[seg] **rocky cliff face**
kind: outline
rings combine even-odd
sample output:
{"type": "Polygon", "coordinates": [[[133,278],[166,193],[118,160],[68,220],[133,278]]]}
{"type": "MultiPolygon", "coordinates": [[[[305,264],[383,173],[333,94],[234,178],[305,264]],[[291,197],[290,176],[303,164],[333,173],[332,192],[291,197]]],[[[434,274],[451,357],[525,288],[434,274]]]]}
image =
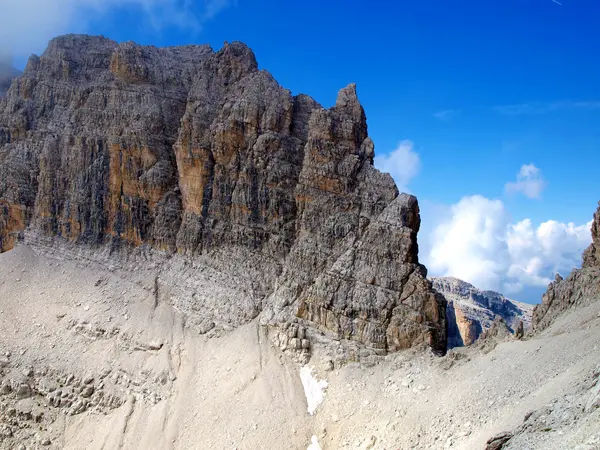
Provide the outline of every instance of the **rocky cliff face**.
{"type": "Polygon", "coordinates": [[[14,81],[6,97],[0,100],[0,251],[10,250],[26,231],[29,242],[52,241],[60,246],[114,254],[174,255],[168,259],[169,268],[156,282],[173,304],[192,316],[199,315],[209,329],[222,321],[235,326],[261,314],[267,323],[288,322],[292,316],[339,338],[354,340],[375,348],[393,351],[425,342],[438,352],[446,351],[445,302],[426,279],[426,269],[418,262],[416,238],[420,223],[417,199],[399,194],[390,176],[373,168],[374,146],[367,133],[366,118],[353,84],[341,90],[334,107],[325,109],[307,95],[293,96],[264,71],[259,70],[253,51],[241,43],[226,44],[218,53],[206,45],[159,49],[94,37],[69,35],[52,40],[43,56],[30,58],[23,75],[14,81]]]}
{"type": "Polygon", "coordinates": [[[508,326],[511,331],[515,330],[521,320],[525,328],[530,327],[533,309],[533,305],[526,304],[509,299],[499,293],[492,291],[483,291],[464,281],[450,277],[434,277],[432,280],[434,288],[447,299],[448,343],[449,348],[465,345],[470,345],[478,339],[480,335],[492,326],[496,317],[501,317],[508,326]]]}
{"type": "Polygon", "coordinates": [[[542,303],[535,308],[533,315],[533,329],[539,331],[549,326],[563,311],[576,306],[584,306],[600,300],[600,204],[594,216],[591,229],[593,243],[584,251],[581,269],[574,269],[565,280],[557,273],[555,280],[548,287],[548,291],[543,295],[542,303]]]}
{"type": "Polygon", "coordinates": [[[600,202],[598,208],[594,215],[591,228],[592,242],[588,248],[584,251],[582,269],[600,267],[600,202]]]}

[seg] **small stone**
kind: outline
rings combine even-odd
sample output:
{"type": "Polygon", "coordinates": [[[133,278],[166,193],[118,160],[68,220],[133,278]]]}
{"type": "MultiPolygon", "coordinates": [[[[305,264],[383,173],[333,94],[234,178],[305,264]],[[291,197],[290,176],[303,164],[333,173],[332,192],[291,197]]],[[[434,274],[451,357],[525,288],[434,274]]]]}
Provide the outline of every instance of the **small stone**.
{"type": "Polygon", "coordinates": [[[369,440],[369,441],[366,446],[366,449],[368,450],[372,449],[375,445],[377,440],[376,436],[372,435],[369,440]]]}
{"type": "Polygon", "coordinates": [[[290,341],[290,344],[293,349],[301,349],[302,347],[302,342],[300,339],[296,338],[292,338],[290,341]]]}
{"type": "Polygon", "coordinates": [[[5,381],[0,386],[0,395],[7,395],[11,393],[12,392],[12,388],[9,383],[5,381]]]}
{"type": "Polygon", "coordinates": [[[502,432],[492,437],[487,441],[487,445],[486,450],[498,450],[502,449],[505,444],[513,437],[512,433],[508,432],[502,432]]]}
{"type": "Polygon", "coordinates": [[[82,390],[80,395],[84,398],[89,398],[94,393],[94,389],[95,390],[93,386],[85,386],[82,390]]]}
{"type": "Polygon", "coordinates": [[[70,411],[69,412],[70,415],[75,415],[79,414],[83,412],[87,409],[87,401],[85,400],[78,400],[78,401],[74,403],[70,411]]]}
{"type": "Polygon", "coordinates": [[[148,348],[151,350],[159,350],[163,347],[163,343],[161,341],[157,340],[153,341],[152,341],[148,344],[148,348]]]}
{"type": "Polygon", "coordinates": [[[18,398],[24,398],[28,397],[32,395],[32,392],[30,386],[26,384],[21,384],[18,389],[17,388],[16,394],[18,398]]]}

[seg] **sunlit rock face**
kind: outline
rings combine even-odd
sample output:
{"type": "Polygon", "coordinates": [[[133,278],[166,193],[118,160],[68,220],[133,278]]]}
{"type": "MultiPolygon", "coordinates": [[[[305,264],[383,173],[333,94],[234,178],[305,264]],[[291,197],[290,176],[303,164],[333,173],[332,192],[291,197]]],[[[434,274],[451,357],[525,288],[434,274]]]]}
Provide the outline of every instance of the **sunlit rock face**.
{"type": "MultiPolygon", "coordinates": [[[[416,238],[420,223],[418,203],[413,196],[400,195],[391,177],[373,168],[374,146],[368,135],[365,115],[353,84],[341,90],[334,107],[325,109],[307,95],[294,96],[259,67],[252,51],[242,43],[229,43],[216,53],[208,46],[157,48],[116,42],[100,37],[69,35],[54,39],[40,57],[31,57],[22,76],[18,77],[0,103],[0,251],[10,250],[24,233],[56,239],[71,245],[124,251],[145,247],[209,264],[222,274],[241,276],[245,288],[235,295],[226,295],[219,305],[242,312],[233,314],[235,324],[246,321],[265,310],[270,321],[301,319],[337,337],[358,341],[377,349],[393,351],[425,343],[440,353],[446,349],[445,302],[426,279],[426,270],[418,261],[416,238]]],[[[192,310],[207,313],[199,295],[192,310]]]]}
{"type": "Polygon", "coordinates": [[[467,346],[473,344],[480,336],[484,332],[492,326],[496,317],[500,316],[512,332],[517,329],[520,321],[526,330],[531,325],[533,306],[512,300],[497,292],[480,290],[468,283],[453,277],[434,277],[432,280],[434,288],[447,299],[448,337],[448,347],[467,346]]]}

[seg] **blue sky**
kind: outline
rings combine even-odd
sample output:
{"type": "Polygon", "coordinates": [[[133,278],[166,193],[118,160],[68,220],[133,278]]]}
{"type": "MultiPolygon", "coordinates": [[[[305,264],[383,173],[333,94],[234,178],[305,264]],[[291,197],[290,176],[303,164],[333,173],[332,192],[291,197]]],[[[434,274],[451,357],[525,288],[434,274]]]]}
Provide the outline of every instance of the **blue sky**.
{"type": "Polygon", "coordinates": [[[27,52],[43,52],[47,37],[68,31],[102,34],[118,41],[130,40],[160,46],[207,42],[217,49],[226,41],[242,40],[255,51],[260,67],[271,72],[283,86],[296,93],[307,93],[327,107],[333,105],[338,89],[355,81],[378,155],[385,156],[405,144],[397,159],[391,158],[383,168],[396,173],[400,184],[418,197],[423,209],[422,258],[436,273],[462,276],[481,286],[509,291],[514,298],[536,302],[555,269],[564,272],[579,262],[579,254],[589,239],[578,227],[588,223],[600,197],[598,170],[600,166],[600,59],[597,54],[600,41],[600,3],[594,0],[508,0],[429,0],[388,2],[344,1],[317,1],[289,2],[234,0],[181,1],[175,0],[108,0],[101,5],[95,0],[7,0],[16,29],[39,29],[25,40],[8,31],[0,34],[22,65],[27,52]],[[466,219],[481,223],[470,234],[500,242],[480,245],[462,236],[464,247],[448,245],[449,229],[460,228],[466,219]],[[497,277],[474,274],[471,266],[492,258],[501,251],[506,262],[491,270],[497,277]],[[518,223],[529,218],[534,236],[522,227],[517,229],[531,240],[520,247],[508,243],[518,223]],[[518,188],[507,187],[526,164],[536,168],[534,179],[524,178],[518,188]],[[539,225],[550,220],[557,221],[549,233],[539,229],[539,225]],[[449,254],[432,256],[431,247],[448,248],[449,254]],[[471,252],[464,262],[456,262],[455,253],[471,252]],[[414,166],[410,173],[404,173],[407,154],[414,166]],[[20,13],[26,9],[40,12],[34,19],[20,13]],[[526,271],[528,276],[517,276],[515,265],[526,271]],[[536,252],[549,253],[536,262],[536,252]],[[61,3],[61,14],[52,14],[61,3]],[[568,222],[576,224],[569,232],[568,222]]]}

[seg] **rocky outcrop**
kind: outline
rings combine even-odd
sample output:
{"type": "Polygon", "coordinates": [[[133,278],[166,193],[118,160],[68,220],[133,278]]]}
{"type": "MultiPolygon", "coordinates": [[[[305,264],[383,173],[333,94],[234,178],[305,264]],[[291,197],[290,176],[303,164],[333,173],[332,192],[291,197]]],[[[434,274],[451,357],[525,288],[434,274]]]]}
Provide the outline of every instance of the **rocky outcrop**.
{"type": "Polygon", "coordinates": [[[489,353],[491,351],[500,343],[512,339],[513,335],[513,331],[508,326],[502,317],[496,316],[489,328],[486,328],[481,334],[475,345],[478,349],[485,353],[489,353]]]}
{"type": "MultiPolygon", "coordinates": [[[[300,296],[298,316],[308,320],[347,339],[356,337],[374,347],[395,350],[407,348],[414,342],[422,338],[422,324],[442,323],[445,317],[444,302],[440,295],[431,290],[424,267],[418,263],[416,238],[420,223],[416,198],[403,193],[394,200],[366,230],[361,239],[356,240],[327,271],[317,277],[316,282],[300,296]]],[[[445,342],[444,329],[432,329],[427,338],[427,343],[442,354],[446,350],[440,347],[445,342]]]]}
{"type": "Polygon", "coordinates": [[[541,304],[537,305],[533,313],[533,331],[540,331],[546,328],[559,316],[565,311],[573,307],[584,306],[600,300],[600,205],[594,216],[591,229],[592,237],[592,244],[584,251],[582,267],[572,271],[566,279],[557,273],[554,281],[549,286],[542,298],[541,304]]]}
{"type": "Polygon", "coordinates": [[[432,277],[433,287],[445,297],[447,301],[448,335],[448,348],[473,344],[480,336],[484,332],[492,326],[496,317],[501,317],[513,333],[519,328],[521,321],[524,328],[530,328],[533,305],[519,302],[509,299],[499,293],[492,291],[483,291],[464,281],[450,277],[432,277]]]}
{"type": "Polygon", "coordinates": [[[587,268],[600,267],[600,201],[598,208],[594,215],[591,228],[592,242],[588,248],[584,251],[583,258],[582,268],[587,268]]]}
{"type": "Polygon", "coordinates": [[[366,117],[353,84],[341,90],[334,107],[326,109],[306,95],[291,96],[268,72],[259,69],[253,52],[242,43],[229,43],[216,53],[208,45],[157,49],[97,37],[68,35],[53,40],[42,56],[31,56],[23,75],[14,81],[8,95],[0,101],[0,251],[10,250],[26,231],[30,243],[49,239],[72,252],[123,253],[141,250],[173,256],[157,284],[162,295],[170,296],[178,310],[201,317],[202,327],[209,329],[225,314],[230,325],[237,325],[260,315],[270,323],[288,322],[292,316],[339,338],[355,340],[374,348],[393,351],[426,342],[439,353],[446,349],[445,300],[433,291],[424,267],[418,263],[416,238],[420,222],[416,198],[399,194],[391,177],[373,168],[374,146],[367,133],[366,117]]]}

